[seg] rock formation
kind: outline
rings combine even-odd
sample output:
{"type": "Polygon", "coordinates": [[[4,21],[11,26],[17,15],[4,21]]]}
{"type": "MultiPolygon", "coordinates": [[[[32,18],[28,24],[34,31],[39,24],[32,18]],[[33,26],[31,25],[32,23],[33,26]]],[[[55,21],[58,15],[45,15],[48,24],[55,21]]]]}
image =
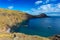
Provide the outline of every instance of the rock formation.
{"type": "Polygon", "coordinates": [[[33,15],[26,13],[28,19],[33,18],[42,18],[49,17],[44,13],[39,14],[41,15],[33,15]]]}
{"type": "Polygon", "coordinates": [[[40,15],[36,15],[33,17],[37,18],[41,18],[48,17],[45,13],[41,13],[40,15]]]}
{"type": "Polygon", "coordinates": [[[55,35],[51,37],[51,40],[60,40],[60,35],[55,35]]]}
{"type": "Polygon", "coordinates": [[[38,14],[38,17],[47,17],[47,15],[43,13],[42,12],[39,16],[38,14]]]}

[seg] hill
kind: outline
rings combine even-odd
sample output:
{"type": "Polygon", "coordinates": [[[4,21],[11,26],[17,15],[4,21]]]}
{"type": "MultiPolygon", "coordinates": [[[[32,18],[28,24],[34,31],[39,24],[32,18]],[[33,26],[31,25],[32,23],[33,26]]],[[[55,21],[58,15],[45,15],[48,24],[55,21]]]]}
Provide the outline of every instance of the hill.
{"type": "Polygon", "coordinates": [[[18,11],[10,10],[4,9],[0,9],[0,32],[7,32],[8,29],[12,27],[12,26],[18,24],[16,23],[21,23],[22,21],[27,20],[27,16],[26,13],[18,11]]]}

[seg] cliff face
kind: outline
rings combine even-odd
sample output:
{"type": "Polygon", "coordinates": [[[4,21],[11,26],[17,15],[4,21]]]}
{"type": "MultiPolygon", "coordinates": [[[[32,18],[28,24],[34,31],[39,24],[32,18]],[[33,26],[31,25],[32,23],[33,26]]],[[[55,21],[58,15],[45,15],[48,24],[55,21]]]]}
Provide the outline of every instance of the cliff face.
{"type": "Polygon", "coordinates": [[[6,31],[10,29],[9,28],[13,27],[12,26],[17,24],[18,23],[22,22],[23,20],[27,20],[27,16],[26,13],[17,11],[9,10],[4,9],[0,9],[0,32],[8,32],[6,31]]]}

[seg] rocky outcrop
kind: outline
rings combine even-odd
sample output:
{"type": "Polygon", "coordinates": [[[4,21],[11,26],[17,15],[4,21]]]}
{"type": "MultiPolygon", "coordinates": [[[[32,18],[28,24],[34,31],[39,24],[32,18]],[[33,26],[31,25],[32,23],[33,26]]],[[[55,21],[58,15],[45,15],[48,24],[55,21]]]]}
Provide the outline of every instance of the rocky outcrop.
{"type": "Polygon", "coordinates": [[[41,15],[33,15],[26,13],[28,19],[33,18],[42,18],[49,17],[44,13],[39,14],[41,15]]]}
{"type": "Polygon", "coordinates": [[[51,40],[60,40],[60,35],[55,35],[51,37],[51,40]]]}
{"type": "Polygon", "coordinates": [[[33,17],[37,18],[41,18],[48,17],[45,13],[41,13],[40,15],[36,15],[33,17]]]}
{"type": "Polygon", "coordinates": [[[38,14],[38,17],[43,17],[41,18],[46,17],[47,17],[47,15],[43,13],[42,12],[39,16],[38,14]]]}

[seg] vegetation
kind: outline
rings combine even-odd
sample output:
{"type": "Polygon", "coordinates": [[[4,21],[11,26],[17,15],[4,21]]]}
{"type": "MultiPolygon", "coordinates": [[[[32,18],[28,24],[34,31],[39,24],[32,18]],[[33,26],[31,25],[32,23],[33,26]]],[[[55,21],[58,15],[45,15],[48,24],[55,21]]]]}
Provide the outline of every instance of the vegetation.
{"type": "Polygon", "coordinates": [[[22,22],[22,21],[27,19],[27,18],[24,12],[22,12],[11,10],[4,9],[0,9],[0,32],[6,32],[6,30],[14,25],[16,25],[18,23],[22,22]]]}
{"type": "Polygon", "coordinates": [[[0,33],[0,40],[51,40],[48,38],[37,36],[26,35],[22,33],[12,33],[14,34],[8,33],[0,33]],[[14,37],[14,35],[15,35],[15,36],[14,37]]]}

